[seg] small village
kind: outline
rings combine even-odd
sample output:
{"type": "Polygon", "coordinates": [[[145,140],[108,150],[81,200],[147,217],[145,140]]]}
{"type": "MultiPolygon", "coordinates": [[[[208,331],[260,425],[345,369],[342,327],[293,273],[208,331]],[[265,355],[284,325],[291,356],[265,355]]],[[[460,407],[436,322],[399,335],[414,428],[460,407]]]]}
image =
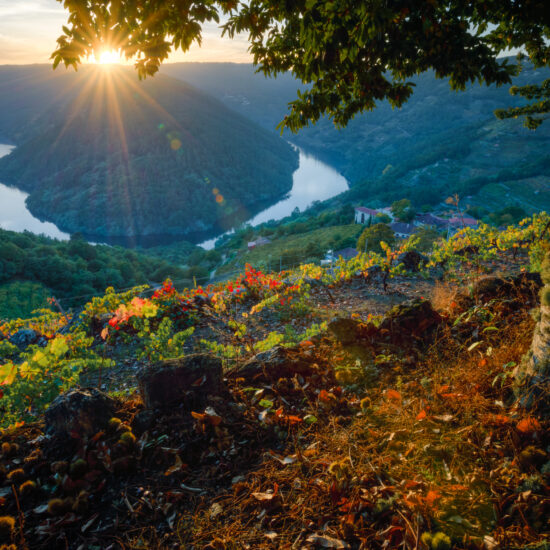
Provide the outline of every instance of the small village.
{"type": "MultiPolygon", "coordinates": [[[[369,227],[382,223],[387,225],[393,232],[396,239],[401,240],[406,240],[423,228],[432,229],[448,238],[452,236],[461,229],[467,227],[474,229],[478,227],[479,223],[475,218],[463,214],[459,211],[451,213],[443,207],[436,212],[414,212],[409,200],[404,199],[389,206],[376,209],[363,206],[354,207],[354,223],[369,227]]],[[[341,258],[347,261],[360,253],[356,247],[349,246],[338,250],[328,250],[324,258],[320,261],[321,265],[329,265],[341,258]]],[[[248,242],[248,251],[272,243],[271,239],[266,236],[260,236],[256,239],[248,242]]]]}

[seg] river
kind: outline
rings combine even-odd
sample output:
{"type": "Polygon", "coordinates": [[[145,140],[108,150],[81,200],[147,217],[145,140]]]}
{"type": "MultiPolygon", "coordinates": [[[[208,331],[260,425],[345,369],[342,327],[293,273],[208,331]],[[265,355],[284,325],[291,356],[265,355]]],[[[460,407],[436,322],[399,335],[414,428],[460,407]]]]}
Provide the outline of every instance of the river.
{"type": "MultiPolygon", "coordinates": [[[[47,222],[43,222],[33,216],[26,207],[25,201],[28,194],[15,188],[4,185],[0,183],[0,228],[13,231],[22,232],[26,230],[36,234],[43,234],[50,237],[62,240],[67,240],[69,235],[59,230],[54,223],[47,222]]],[[[0,144],[0,158],[9,154],[14,147],[12,146],[0,144]]]]}
{"type": "MultiPolygon", "coordinates": [[[[297,207],[302,211],[318,200],[322,201],[346,191],[349,187],[348,181],[333,168],[298,148],[299,156],[299,166],[293,175],[293,187],[287,197],[259,213],[246,223],[254,226],[272,220],[279,220],[291,214],[297,207]]],[[[213,248],[218,237],[199,243],[200,246],[208,250],[213,248]]],[[[227,234],[233,233],[232,229],[227,234]]]]}
{"type": "MultiPolygon", "coordinates": [[[[259,213],[247,222],[253,226],[272,220],[278,220],[290,215],[297,207],[302,211],[316,201],[322,201],[341,193],[348,189],[348,183],[346,179],[331,167],[299,149],[299,166],[293,175],[293,186],[287,197],[259,213]]],[[[27,230],[31,232],[62,240],[68,239],[69,235],[59,230],[53,223],[41,221],[33,216],[26,207],[25,201],[28,194],[15,188],[0,184],[0,227],[4,229],[21,232],[27,230]]],[[[0,158],[12,152],[13,146],[0,144],[0,158]]],[[[206,249],[212,249],[218,237],[203,242],[198,245],[206,249]]]]}

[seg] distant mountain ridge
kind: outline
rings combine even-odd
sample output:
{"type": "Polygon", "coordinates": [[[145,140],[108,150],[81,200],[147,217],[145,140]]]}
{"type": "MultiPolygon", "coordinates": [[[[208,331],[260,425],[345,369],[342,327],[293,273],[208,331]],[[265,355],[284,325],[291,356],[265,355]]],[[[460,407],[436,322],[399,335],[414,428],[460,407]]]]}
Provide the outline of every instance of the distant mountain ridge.
{"type": "Polygon", "coordinates": [[[108,71],[98,67],[84,67],[77,73],[53,71],[47,66],[0,67],[0,136],[18,146],[13,153],[0,160],[0,181],[17,186],[30,193],[27,203],[32,213],[55,223],[65,232],[80,232],[95,238],[174,236],[189,238],[213,235],[250,216],[285,195],[292,188],[292,175],[298,164],[298,155],[284,140],[226,107],[222,103],[187,84],[163,75],[139,83],[131,67],[108,71]]]}
{"type": "MultiPolygon", "coordinates": [[[[521,120],[498,121],[493,114],[494,109],[520,104],[521,100],[509,94],[509,87],[488,87],[477,84],[471,85],[463,92],[452,92],[446,80],[436,79],[431,71],[414,78],[416,85],[414,94],[401,110],[392,110],[388,104],[381,104],[374,110],[354,118],[345,129],[337,130],[327,118],[293,136],[285,134],[288,139],[338,169],[350,182],[352,190],[331,200],[336,203],[348,200],[382,204],[406,196],[420,204],[435,204],[451,193],[458,192],[473,204],[498,207],[520,203],[528,212],[550,207],[550,121],[534,132],[524,128],[521,120]]],[[[162,72],[188,82],[220,99],[227,105],[272,131],[285,115],[288,103],[296,98],[296,90],[304,86],[287,73],[275,79],[267,79],[261,74],[255,74],[252,65],[209,63],[179,63],[164,65],[162,72]]],[[[550,78],[550,70],[526,67],[513,83],[520,86],[550,78]]]]}

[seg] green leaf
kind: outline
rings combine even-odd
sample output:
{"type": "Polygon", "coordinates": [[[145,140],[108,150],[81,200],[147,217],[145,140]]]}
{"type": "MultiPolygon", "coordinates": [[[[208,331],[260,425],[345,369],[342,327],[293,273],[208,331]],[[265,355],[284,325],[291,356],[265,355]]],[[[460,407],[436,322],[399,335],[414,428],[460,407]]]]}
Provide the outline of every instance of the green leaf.
{"type": "Polygon", "coordinates": [[[17,373],[17,366],[12,364],[13,363],[8,363],[8,364],[0,366],[0,385],[11,385],[13,382],[17,373]]]}
{"type": "Polygon", "coordinates": [[[259,401],[258,405],[261,407],[265,408],[269,408],[273,407],[273,403],[274,404],[271,400],[265,399],[263,399],[259,401]]]}
{"type": "Polygon", "coordinates": [[[67,344],[64,338],[60,337],[56,337],[50,344],[49,348],[52,353],[58,358],[62,356],[67,353],[69,349],[67,344]]]}
{"type": "Polygon", "coordinates": [[[308,414],[303,419],[306,424],[311,425],[317,422],[319,420],[314,415],[310,414],[308,414]]]}

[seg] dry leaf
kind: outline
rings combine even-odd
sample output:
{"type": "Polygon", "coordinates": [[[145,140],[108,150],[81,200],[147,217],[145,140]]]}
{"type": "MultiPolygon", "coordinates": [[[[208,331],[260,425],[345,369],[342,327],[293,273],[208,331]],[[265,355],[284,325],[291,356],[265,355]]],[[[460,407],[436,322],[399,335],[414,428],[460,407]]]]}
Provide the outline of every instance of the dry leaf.
{"type": "Polygon", "coordinates": [[[343,549],[349,549],[350,547],[348,543],[342,540],[323,535],[314,534],[309,536],[306,540],[307,542],[316,544],[317,546],[322,548],[343,549]]]}

